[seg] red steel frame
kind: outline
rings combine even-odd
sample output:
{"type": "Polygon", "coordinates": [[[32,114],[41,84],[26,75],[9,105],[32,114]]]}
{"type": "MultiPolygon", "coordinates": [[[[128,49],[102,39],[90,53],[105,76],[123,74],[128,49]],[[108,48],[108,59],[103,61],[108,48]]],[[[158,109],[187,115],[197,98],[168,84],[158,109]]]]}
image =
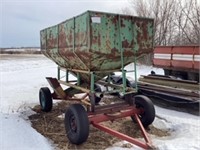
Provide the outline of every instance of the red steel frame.
{"type": "Polygon", "coordinates": [[[122,111],[117,115],[115,116],[107,114],[98,114],[94,115],[90,114],[88,116],[90,123],[91,124],[95,127],[99,129],[112,135],[121,139],[129,142],[145,149],[148,149],[153,148],[152,142],[151,141],[138,116],[138,115],[141,111],[132,106],[128,106],[126,110],[122,111]],[[131,117],[129,116],[134,116],[136,121],[137,122],[139,126],[145,141],[143,142],[132,137],[126,135],[117,131],[100,124],[101,122],[108,121],[113,121],[116,119],[127,117],[131,117]]]}
{"type": "Polygon", "coordinates": [[[123,111],[121,111],[118,115],[114,116],[107,114],[98,114],[94,115],[90,114],[88,115],[90,123],[91,124],[95,127],[99,129],[112,135],[121,139],[129,142],[145,149],[148,149],[153,148],[152,142],[151,141],[138,116],[138,114],[142,111],[132,106],[131,107],[127,107],[127,109],[123,111]],[[145,141],[143,142],[132,137],[126,135],[117,131],[102,125],[99,123],[106,121],[113,121],[116,119],[127,117],[129,117],[130,116],[134,116],[136,121],[139,126],[145,141]]]}
{"type": "MultiPolygon", "coordinates": [[[[94,112],[89,110],[89,108],[87,111],[90,124],[99,129],[123,140],[125,140],[129,142],[145,149],[149,149],[153,148],[152,142],[149,138],[147,133],[144,128],[138,116],[139,114],[143,113],[143,110],[135,107],[135,105],[129,104],[126,102],[122,102],[120,103],[112,104],[104,106],[99,106],[94,112]],[[129,117],[133,115],[141,131],[145,141],[143,142],[132,137],[126,135],[117,131],[102,125],[99,123],[106,121],[113,121],[117,119],[127,117],[129,117]],[[114,114],[118,113],[117,114],[117,115],[114,114]]],[[[54,90],[54,93],[52,93],[52,97],[55,99],[70,100],[77,100],[82,102],[86,104],[87,106],[87,102],[84,102],[84,100],[89,94],[90,93],[86,93],[82,98],[71,98],[66,96],[59,82],[56,78],[47,78],[48,81],[51,86],[54,90]]]]}

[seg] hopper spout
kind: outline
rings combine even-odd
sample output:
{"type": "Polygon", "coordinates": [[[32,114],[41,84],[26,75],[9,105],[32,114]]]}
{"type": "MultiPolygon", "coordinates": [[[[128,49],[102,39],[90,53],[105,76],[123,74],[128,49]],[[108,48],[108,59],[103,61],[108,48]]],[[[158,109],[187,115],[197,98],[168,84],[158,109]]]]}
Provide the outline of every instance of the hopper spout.
{"type": "Polygon", "coordinates": [[[96,91],[95,96],[99,98],[103,98],[104,94],[103,96],[103,93],[97,92],[96,91]]]}

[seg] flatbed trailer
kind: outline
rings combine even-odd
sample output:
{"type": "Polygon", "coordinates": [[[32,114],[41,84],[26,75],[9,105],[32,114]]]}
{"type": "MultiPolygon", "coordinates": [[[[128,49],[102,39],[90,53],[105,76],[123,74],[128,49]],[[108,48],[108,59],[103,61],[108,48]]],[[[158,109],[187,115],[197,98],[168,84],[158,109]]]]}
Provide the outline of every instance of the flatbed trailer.
{"type": "Polygon", "coordinates": [[[199,81],[200,61],[200,46],[156,46],[153,53],[154,53],[153,64],[155,67],[162,68],[164,69],[165,75],[169,75],[174,76],[187,80],[192,80],[200,82],[199,81]]]}

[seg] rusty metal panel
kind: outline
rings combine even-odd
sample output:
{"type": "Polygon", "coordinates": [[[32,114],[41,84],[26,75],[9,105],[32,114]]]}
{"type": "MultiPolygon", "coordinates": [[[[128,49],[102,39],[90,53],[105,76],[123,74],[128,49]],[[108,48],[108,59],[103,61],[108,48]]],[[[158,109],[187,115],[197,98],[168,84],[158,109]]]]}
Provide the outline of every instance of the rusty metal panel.
{"type": "Polygon", "coordinates": [[[134,29],[133,27],[134,31],[133,33],[134,37],[134,45],[133,49],[135,50],[142,51],[144,53],[154,52],[153,51],[153,32],[154,34],[153,29],[153,19],[149,19],[145,18],[134,17],[134,29]]]}
{"type": "Polygon", "coordinates": [[[40,35],[40,40],[41,50],[46,50],[46,30],[41,30],[40,35]]]}
{"type": "Polygon", "coordinates": [[[75,46],[77,51],[87,51],[89,49],[88,46],[88,37],[89,39],[88,34],[88,13],[85,13],[81,15],[77,17],[76,17],[74,21],[75,21],[75,46]]]}
{"type": "Polygon", "coordinates": [[[41,31],[41,44],[42,42],[41,49],[42,53],[49,58],[54,61],[57,65],[62,66],[69,67],[69,65],[67,61],[63,59],[59,52],[58,47],[58,26],[56,25],[57,26],[50,27],[46,29],[41,31]]]}
{"type": "MultiPolygon", "coordinates": [[[[84,13],[84,14],[78,16],[71,19],[65,21],[59,24],[58,23],[59,29],[58,37],[59,48],[58,46],[59,52],[62,56],[63,59],[69,64],[70,68],[79,69],[85,70],[89,68],[87,67],[88,63],[88,56],[87,51],[89,50],[88,45],[88,25],[87,23],[88,13],[84,13]]],[[[67,66],[63,66],[61,67],[65,67],[67,66]]]]}
{"type": "Polygon", "coordinates": [[[72,50],[73,45],[73,41],[74,35],[73,36],[74,21],[73,19],[69,19],[69,20],[63,22],[59,24],[58,25],[59,31],[58,36],[59,42],[58,40],[59,46],[59,48],[69,48],[67,49],[72,50]]]}
{"type": "Polygon", "coordinates": [[[87,13],[82,15],[65,21],[59,24],[58,25],[59,28],[58,37],[59,48],[66,48],[70,51],[73,51],[73,47],[74,45],[75,50],[86,50],[87,48],[88,37],[87,32],[87,17],[88,17],[87,13]]]}
{"type": "Polygon", "coordinates": [[[90,15],[92,21],[94,17],[95,18],[100,21],[99,22],[91,21],[91,51],[99,51],[100,53],[104,53],[108,54],[113,53],[111,54],[116,53],[121,54],[119,53],[122,49],[125,51],[133,50],[136,51],[152,52],[153,42],[153,20],[151,19],[134,17],[132,16],[113,14],[95,12],[91,12],[90,15]]]}
{"type": "MultiPolygon", "coordinates": [[[[137,57],[143,54],[152,52],[153,48],[153,19],[142,18],[131,16],[91,11],[88,11],[80,15],[65,21],[55,26],[45,29],[41,31],[41,49],[44,54],[55,62],[60,66],[65,68],[69,68],[92,71],[99,71],[115,69],[121,69],[121,52],[123,52],[124,60],[124,66],[134,61],[134,57],[137,57]]],[[[103,74],[98,76],[103,76],[103,74]]]]}
{"type": "Polygon", "coordinates": [[[58,30],[58,26],[57,25],[49,28],[47,28],[46,33],[46,40],[47,38],[46,43],[47,41],[46,45],[47,49],[56,48],[58,47],[58,38],[57,34],[58,30]]]}
{"type": "Polygon", "coordinates": [[[99,13],[91,12],[90,15],[91,20],[90,18],[91,31],[90,35],[91,39],[91,51],[107,54],[110,54],[112,50],[117,51],[119,48],[119,30],[117,22],[115,24],[115,20],[117,20],[117,16],[112,15],[108,14],[99,13]]]}

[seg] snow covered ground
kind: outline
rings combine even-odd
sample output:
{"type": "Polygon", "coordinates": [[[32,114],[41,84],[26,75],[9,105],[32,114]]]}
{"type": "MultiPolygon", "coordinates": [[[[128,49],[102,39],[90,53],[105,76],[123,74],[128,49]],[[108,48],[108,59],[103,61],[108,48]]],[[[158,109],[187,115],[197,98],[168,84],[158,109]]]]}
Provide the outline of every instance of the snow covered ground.
{"type": "MultiPolygon", "coordinates": [[[[30,108],[31,107],[39,103],[38,98],[38,92],[40,87],[49,86],[45,78],[48,76],[52,77],[56,77],[57,73],[57,69],[55,63],[41,55],[0,55],[0,150],[7,150],[16,149],[21,150],[34,149],[49,150],[54,148],[51,142],[31,127],[31,125],[27,117],[29,114],[33,113],[30,108]]],[[[152,135],[151,136],[153,143],[158,149],[165,150],[174,150],[178,149],[183,150],[196,150],[200,149],[200,117],[189,114],[174,111],[161,108],[156,106],[156,113],[159,117],[158,116],[152,124],[157,127],[162,129],[171,131],[171,136],[159,138],[152,135]]],[[[138,69],[138,78],[140,74],[145,75],[149,74],[151,70],[153,70],[158,73],[163,73],[162,69],[157,69],[150,67],[140,65],[137,69],[138,69]]],[[[123,149],[120,147],[120,143],[116,143],[113,147],[107,149],[123,149]]],[[[136,148],[135,145],[132,149],[136,148]]]]}

